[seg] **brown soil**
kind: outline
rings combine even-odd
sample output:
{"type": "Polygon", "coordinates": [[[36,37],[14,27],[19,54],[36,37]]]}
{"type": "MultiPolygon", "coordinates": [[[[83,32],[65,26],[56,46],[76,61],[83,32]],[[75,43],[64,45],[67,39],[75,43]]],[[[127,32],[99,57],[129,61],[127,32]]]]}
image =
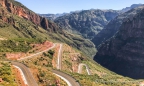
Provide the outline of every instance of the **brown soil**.
{"type": "Polygon", "coordinates": [[[30,45],[34,48],[27,53],[20,52],[14,53],[6,53],[6,58],[8,59],[15,60],[28,56],[38,52],[40,52],[49,48],[53,46],[53,43],[48,41],[45,42],[41,44],[32,44],[30,45]]]}
{"type": "Polygon", "coordinates": [[[53,46],[53,43],[48,41],[45,42],[41,44],[32,44],[30,45],[34,48],[30,51],[34,50],[32,51],[36,52],[39,52],[47,49],[53,46]]]}
{"type": "Polygon", "coordinates": [[[73,49],[69,46],[68,45],[64,45],[63,48],[63,57],[62,61],[63,67],[62,65],[62,70],[68,70],[72,72],[77,72],[78,71],[78,67],[80,60],[79,56],[81,56],[81,54],[77,52],[77,51],[73,49]],[[65,61],[69,62],[70,64],[71,62],[71,66],[69,65],[70,66],[66,65],[69,63],[65,64],[65,61]]]}
{"type": "Polygon", "coordinates": [[[16,79],[20,86],[29,86],[25,84],[22,78],[21,74],[19,70],[13,66],[15,77],[16,75],[16,79]]]}
{"type": "Polygon", "coordinates": [[[54,50],[55,51],[52,61],[53,68],[56,68],[57,66],[57,60],[58,52],[60,48],[60,44],[57,44],[54,50]]]}
{"type": "Polygon", "coordinates": [[[6,57],[7,59],[16,60],[22,58],[20,57],[25,57],[27,55],[25,53],[19,52],[17,53],[6,53],[6,57]]]}
{"type": "Polygon", "coordinates": [[[6,40],[8,39],[2,38],[0,38],[0,40],[6,40]]]}
{"type": "Polygon", "coordinates": [[[2,78],[0,78],[0,83],[3,82],[2,78]]]}

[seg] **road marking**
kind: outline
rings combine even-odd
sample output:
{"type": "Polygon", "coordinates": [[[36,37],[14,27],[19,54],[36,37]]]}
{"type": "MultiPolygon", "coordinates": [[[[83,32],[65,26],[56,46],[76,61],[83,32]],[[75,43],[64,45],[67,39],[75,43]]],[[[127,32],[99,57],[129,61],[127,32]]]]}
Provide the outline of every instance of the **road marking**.
{"type": "Polygon", "coordinates": [[[68,86],[72,86],[72,84],[65,78],[55,73],[52,73],[64,80],[68,85],[68,86]]]}
{"type": "Polygon", "coordinates": [[[20,72],[20,74],[24,83],[26,84],[24,85],[28,85],[28,83],[25,76],[24,75],[21,69],[17,66],[13,65],[16,69],[17,68],[20,72]]]}

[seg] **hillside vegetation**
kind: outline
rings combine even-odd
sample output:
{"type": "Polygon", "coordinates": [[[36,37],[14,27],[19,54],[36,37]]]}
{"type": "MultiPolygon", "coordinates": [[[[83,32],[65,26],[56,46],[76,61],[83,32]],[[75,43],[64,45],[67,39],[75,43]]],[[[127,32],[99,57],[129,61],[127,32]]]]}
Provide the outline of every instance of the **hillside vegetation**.
{"type": "Polygon", "coordinates": [[[114,19],[118,14],[119,16],[119,11],[111,10],[104,10],[96,9],[92,9],[90,10],[84,10],[76,12],[70,13],[72,14],[67,14],[63,16],[61,16],[55,19],[54,21],[59,25],[65,30],[72,33],[76,34],[80,34],[81,35],[85,38],[90,39],[90,40],[94,38],[95,36],[96,35],[108,24],[110,20],[114,19]]]}
{"type": "MultiPolygon", "coordinates": [[[[29,39],[33,39],[37,40],[38,39],[43,40],[47,40],[55,42],[63,42],[68,44],[74,47],[79,50],[80,50],[88,56],[91,57],[95,54],[96,50],[94,47],[93,43],[88,40],[87,40],[82,37],[78,35],[74,35],[62,30],[63,29],[54,23],[50,21],[45,18],[38,15],[31,11],[27,8],[21,4],[12,0],[3,0],[5,1],[0,1],[0,34],[0,38],[8,39],[9,40],[14,39],[18,39],[20,38],[25,39],[25,38],[29,39]],[[11,5],[15,7],[16,8],[10,8],[12,7],[6,5],[9,4],[12,3],[11,5]],[[88,51],[92,51],[91,53],[88,51]]],[[[22,40],[25,41],[27,40],[22,40]]]]}

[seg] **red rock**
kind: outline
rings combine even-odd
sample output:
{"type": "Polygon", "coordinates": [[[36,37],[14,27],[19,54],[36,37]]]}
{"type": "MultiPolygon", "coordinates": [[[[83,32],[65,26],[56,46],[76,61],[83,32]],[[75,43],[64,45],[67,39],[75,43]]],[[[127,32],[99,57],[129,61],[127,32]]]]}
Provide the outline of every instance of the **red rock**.
{"type": "Polygon", "coordinates": [[[2,78],[0,78],[0,82],[3,82],[2,78]]]}
{"type": "MultiPolygon", "coordinates": [[[[51,22],[47,19],[38,15],[35,13],[23,7],[12,4],[14,3],[8,0],[0,0],[0,5],[7,9],[7,11],[13,14],[18,15],[18,16],[23,18],[29,20],[35,24],[42,27],[43,28],[51,32],[53,32],[54,30],[54,32],[58,31],[59,27],[53,23],[51,22]]],[[[4,21],[9,23],[14,24],[14,20],[11,19],[13,18],[9,19],[5,19],[5,16],[4,19],[3,17],[4,21]]],[[[5,13],[7,12],[3,11],[0,10],[0,13],[1,11],[3,15],[7,14],[5,13]]]]}

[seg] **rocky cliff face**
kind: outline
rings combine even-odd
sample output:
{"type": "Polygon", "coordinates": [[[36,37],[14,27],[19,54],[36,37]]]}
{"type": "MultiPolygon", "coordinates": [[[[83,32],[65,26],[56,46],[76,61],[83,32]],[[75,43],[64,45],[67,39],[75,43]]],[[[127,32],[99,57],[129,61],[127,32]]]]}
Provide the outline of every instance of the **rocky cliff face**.
{"type": "Polygon", "coordinates": [[[55,23],[48,20],[44,17],[42,17],[31,11],[23,5],[19,3],[14,0],[0,0],[0,38],[5,39],[15,39],[19,38],[26,39],[37,39],[44,40],[57,41],[65,43],[73,47],[78,49],[83,52],[90,57],[91,57],[96,54],[96,49],[94,48],[94,44],[88,40],[84,39],[83,37],[71,34],[67,32],[63,31],[64,30],[55,23]]]}
{"type": "MultiPolygon", "coordinates": [[[[18,16],[26,19],[31,21],[35,24],[42,27],[47,30],[50,31],[58,31],[58,28],[55,24],[49,21],[43,17],[40,16],[29,10],[21,4],[12,0],[1,0],[0,3],[0,4],[2,7],[8,9],[6,10],[13,14],[18,15],[18,16]],[[55,30],[56,28],[57,30],[55,30]],[[51,28],[53,29],[50,29],[51,28]]],[[[2,10],[1,9],[1,14],[2,12],[4,16],[6,13],[6,11],[2,10]]],[[[2,16],[1,17],[2,19],[2,16]]]]}
{"type": "Polygon", "coordinates": [[[130,77],[135,78],[144,78],[144,34],[144,6],[141,11],[131,18],[128,18],[124,21],[119,30],[110,40],[108,40],[99,47],[98,52],[94,58],[95,62],[96,61],[105,67],[119,74],[130,77]]]}
{"type": "Polygon", "coordinates": [[[111,10],[85,10],[78,12],[74,12],[70,14],[66,15],[65,15],[61,17],[56,18],[55,21],[57,23],[66,30],[73,33],[81,34],[83,37],[91,39],[103,29],[105,25],[107,25],[109,21],[115,18],[119,13],[119,11],[111,10]]]}
{"type": "Polygon", "coordinates": [[[112,37],[119,29],[123,22],[124,21],[128,19],[129,17],[131,19],[144,8],[144,5],[140,6],[129,11],[119,15],[108,23],[102,31],[101,29],[101,32],[96,35],[92,40],[95,45],[98,46],[102,43],[106,41],[108,39],[112,37]]]}

